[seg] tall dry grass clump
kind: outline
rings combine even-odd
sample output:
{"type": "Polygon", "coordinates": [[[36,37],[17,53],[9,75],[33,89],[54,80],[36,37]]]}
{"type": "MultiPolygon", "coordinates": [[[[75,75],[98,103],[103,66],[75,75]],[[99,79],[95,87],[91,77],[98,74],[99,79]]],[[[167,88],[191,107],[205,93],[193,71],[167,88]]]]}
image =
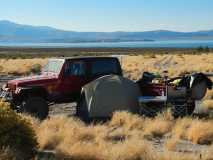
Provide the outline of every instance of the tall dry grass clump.
{"type": "Polygon", "coordinates": [[[123,111],[121,112],[116,112],[114,113],[112,118],[109,124],[110,126],[114,126],[123,127],[129,130],[136,129],[140,130],[144,128],[143,127],[145,120],[144,118],[138,115],[134,115],[128,112],[123,111]]]}
{"type": "Polygon", "coordinates": [[[174,137],[178,139],[182,139],[191,141],[196,144],[211,144],[213,141],[213,129],[212,125],[213,121],[211,120],[203,120],[188,118],[178,119],[174,127],[172,132],[173,132],[174,137]]]}
{"type": "Polygon", "coordinates": [[[162,112],[164,113],[158,114],[155,118],[151,119],[147,118],[146,119],[144,126],[144,133],[146,136],[157,137],[162,137],[168,133],[171,132],[172,128],[174,124],[173,119],[171,115],[171,112],[167,111],[162,112]]]}
{"type": "Polygon", "coordinates": [[[172,133],[175,138],[180,139],[187,139],[187,133],[189,128],[190,128],[193,121],[193,119],[191,118],[185,117],[187,118],[177,119],[174,126],[173,127],[172,133]]]}
{"type": "Polygon", "coordinates": [[[206,121],[197,120],[193,120],[191,125],[187,132],[187,139],[193,142],[193,143],[202,144],[211,144],[213,141],[213,128],[212,126],[213,122],[212,120],[206,121]]]}
{"type": "Polygon", "coordinates": [[[73,140],[74,141],[78,141],[73,136],[77,135],[78,130],[83,127],[84,127],[84,124],[78,120],[73,118],[68,118],[64,116],[55,116],[57,117],[53,117],[42,122],[36,132],[37,132],[38,139],[41,149],[47,149],[49,150],[56,149],[56,148],[60,143],[64,142],[66,138],[70,140],[69,141],[73,140]]]}

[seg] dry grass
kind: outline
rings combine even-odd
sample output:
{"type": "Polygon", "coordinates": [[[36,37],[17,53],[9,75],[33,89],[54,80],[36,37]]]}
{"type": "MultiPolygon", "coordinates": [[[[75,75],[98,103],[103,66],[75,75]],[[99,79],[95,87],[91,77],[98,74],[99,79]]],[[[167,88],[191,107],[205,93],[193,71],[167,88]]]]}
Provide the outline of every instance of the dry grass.
{"type": "Polygon", "coordinates": [[[176,138],[171,138],[167,139],[167,140],[164,145],[165,149],[169,150],[170,151],[176,151],[177,147],[176,149],[178,143],[178,139],[176,138]]]}
{"type": "Polygon", "coordinates": [[[117,114],[109,124],[103,124],[91,125],[87,126],[80,121],[76,119],[64,117],[54,117],[41,123],[37,131],[38,138],[40,145],[41,149],[48,149],[55,150],[57,155],[58,159],[62,159],[68,157],[72,159],[84,160],[91,160],[114,159],[124,159],[128,160],[141,159],[148,156],[149,152],[145,142],[142,137],[141,139],[136,136],[134,131],[130,129],[137,123],[135,118],[141,121],[139,118],[129,114],[130,113],[122,113],[130,116],[127,116],[135,122],[125,123],[121,125],[119,121],[118,124],[115,119],[119,119],[115,117],[122,114],[117,114]]]}
{"type": "Polygon", "coordinates": [[[204,98],[203,102],[202,103],[202,107],[204,112],[208,112],[213,110],[213,88],[212,90],[208,90],[205,97],[204,98]]]}
{"type": "Polygon", "coordinates": [[[176,123],[172,131],[173,134],[176,139],[182,139],[191,141],[196,144],[211,144],[213,141],[213,129],[212,125],[213,121],[211,119],[209,120],[203,120],[188,118],[184,118],[176,121],[176,123]]]}
{"type": "Polygon", "coordinates": [[[160,73],[165,70],[168,70],[170,76],[176,76],[184,73],[191,72],[212,72],[213,70],[213,64],[212,66],[213,60],[213,56],[210,52],[209,54],[193,55],[164,55],[146,56],[148,55],[132,56],[124,56],[122,60],[122,66],[125,72],[132,79],[138,79],[143,71],[147,71],[151,72],[160,73]]]}
{"type": "Polygon", "coordinates": [[[191,118],[182,118],[184,119],[180,119],[176,120],[175,125],[173,127],[172,134],[176,137],[174,138],[181,139],[187,139],[187,132],[191,125],[193,121],[193,119],[191,118]]]}
{"type": "Polygon", "coordinates": [[[37,130],[38,140],[39,140],[41,149],[54,149],[62,142],[73,143],[75,143],[70,141],[74,140],[72,141],[78,141],[80,134],[79,132],[77,135],[78,130],[83,128],[84,124],[81,122],[77,120],[75,120],[71,118],[69,119],[65,117],[61,116],[60,117],[56,117],[49,119],[46,120],[42,122],[37,130]],[[65,140],[68,139],[68,141],[65,140]]]}
{"type": "Polygon", "coordinates": [[[148,135],[154,137],[161,137],[170,132],[172,128],[173,123],[170,121],[163,119],[159,119],[157,118],[153,120],[151,119],[146,121],[144,132],[145,135],[148,135]]]}
{"type": "Polygon", "coordinates": [[[144,123],[145,119],[137,115],[132,115],[131,113],[125,112],[116,112],[112,118],[109,124],[109,125],[113,127],[113,126],[118,127],[122,127],[128,130],[136,129],[138,130],[142,130],[143,128],[144,123]]]}
{"type": "Polygon", "coordinates": [[[207,121],[195,120],[193,121],[192,121],[191,125],[187,131],[187,139],[193,142],[193,143],[202,144],[211,144],[213,141],[213,129],[212,125],[213,121],[211,120],[207,121]]]}
{"type": "Polygon", "coordinates": [[[204,108],[203,109],[207,111],[207,112],[211,110],[213,110],[213,99],[206,99],[208,100],[204,100],[202,104],[204,108]]]}
{"type": "MultiPolygon", "coordinates": [[[[134,79],[138,79],[141,75],[143,71],[147,71],[159,73],[162,73],[163,70],[168,70],[170,76],[174,76],[188,72],[200,72],[198,71],[207,72],[212,72],[213,70],[213,56],[211,53],[207,54],[193,55],[189,55],[185,54],[185,55],[180,54],[180,55],[175,54],[175,55],[170,54],[164,55],[154,55],[150,53],[150,55],[146,54],[147,55],[129,56],[123,56],[122,59],[122,67],[129,78],[134,79]]],[[[24,74],[28,72],[31,67],[36,64],[39,64],[43,66],[47,61],[47,59],[38,58],[35,58],[31,59],[0,59],[0,73],[24,74]]]]}
{"type": "MultiPolygon", "coordinates": [[[[112,120],[104,124],[94,124],[86,125],[78,119],[62,116],[55,116],[42,122],[37,121],[33,123],[36,130],[41,150],[47,149],[48,150],[54,150],[56,153],[57,159],[62,159],[69,158],[75,160],[149,160],[161,159],[163,160],[178,159],[186,160],[199,159],[199,155],[195,154],[188,154],[173,152],[177,150],[177,142],[182,139],[190,141],[196,144],[210,144],[213,140],[212,120],[202,120],[190,118],[186,118],[174,120],[168,112],[162,114],[153,119],[142,117],[125,112],[116,112],[113,117],[112,120]],[[152,147],[152,138],[167,138],[164,145],[164,152],[157,152],[155,148],[152,147]],[[151,139],[147,139],[147,135],[151,137],[151,139]]],[[[210,145],[208,152],[202,153],[204,159],[208,160],[213,150],[210,145]]],[[[36,120],[28,118],[32,121],[36,120]]]]}
{"type": "Polygon", "coordinates": [[[47,63],[47,59],[37,58],[33,58],[35,59],[0,59],[0,73],[3,74],[16,74],[20,75],[25,74],[29,72],[33,65],[39,64],[43,66],[43,65],[47,63]]]}
{"type": "Polygon", "coordinates": [[[19,158],[20,159],[19,155],[15,153],[13,153],[15,152],[8,148],[3,148],[1,149],[0,150],[0,160],[15,160],[19,158]]]}

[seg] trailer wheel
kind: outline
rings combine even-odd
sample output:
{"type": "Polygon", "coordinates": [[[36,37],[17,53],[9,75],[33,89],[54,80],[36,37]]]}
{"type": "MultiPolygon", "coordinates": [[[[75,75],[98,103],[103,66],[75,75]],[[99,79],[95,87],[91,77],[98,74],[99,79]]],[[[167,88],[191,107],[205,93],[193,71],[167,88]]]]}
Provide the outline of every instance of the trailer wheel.
{"type": "Polygon", "coordinates": [[[88,108],[86,100],[85,94],[82,94],[76,108],[76,116],[80,118],[81,120],[85,122],[89,122],[89,115],[88,108]]]}
{"type": "Polygon", "coordinates": [[[40,119],[41,120],[43,120],[48,116],[49,108],[47,103],[46,100],[40,97],[32,97],[30,98],[26,99],[28,100],[23,101],[22,106],[22,111],[30,114],[31,115],[36,117],[40,119]]]}
{"type": "Polygon", "coordinates": [[[177,102],[179,103],[175,102],[177,103],[173,104],[171,110],[174,117],[175,118],[187,116],[189,116],[193,114],[195,107],[195,103],[193,102],[188,103],[186,102],[177,102]]]}
{"type": "Polygon", "coordinates": [[[174,105],[171,109],[173,117],[176,118],[187,116],[187,110],[186,106],[176,105],[174,105]]]}
{"type": "Polygon", "coordinates": [[[157,104],[153,103],[150,103],[152,104],[142,104],[142,105],[139,110],[139,114],[145,116],[149,117],[153,117],[157,116],[157,114],[161,112],[162,110],[163,112],[163,108],[162,106],[164,105],[160,104],[160,105],[156,103],[157,104]]]}
{"type": "Polygon", "coordinates": [[[192,115],[195,109],[195,102],[194,101],[192,102],[187,104],[187,109],[188,115],[192,115]]]}

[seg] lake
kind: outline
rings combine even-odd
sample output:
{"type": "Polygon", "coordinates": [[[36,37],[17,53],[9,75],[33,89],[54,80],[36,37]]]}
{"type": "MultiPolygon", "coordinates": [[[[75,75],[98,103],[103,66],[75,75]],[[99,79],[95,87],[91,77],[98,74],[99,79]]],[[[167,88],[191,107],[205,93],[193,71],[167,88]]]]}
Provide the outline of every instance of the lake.
{"type": "Polygon", "coordinates": [[[0,47],[23,47],[42,48],[105,48],[103,47],[110,48],[126,48],[124,47],[131,48],[196,48],[200,46],[205,47],[213,48],[213,40],[171,40],[169,41],[152,41],[128,42],[101,42],[81,43],[16,43],[0,42],[0,47]]]}

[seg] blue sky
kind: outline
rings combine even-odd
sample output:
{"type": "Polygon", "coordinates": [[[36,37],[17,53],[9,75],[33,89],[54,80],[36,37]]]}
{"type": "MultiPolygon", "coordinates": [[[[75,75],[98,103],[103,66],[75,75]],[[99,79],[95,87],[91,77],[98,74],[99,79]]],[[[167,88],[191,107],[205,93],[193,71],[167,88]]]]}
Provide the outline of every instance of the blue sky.
{"type": "Polygon", "coordinates": [[[24,24],[40,25],[45,26],[51,26],[65,30],[86,31],[143,31],[161,29],[181,31],[192,31],[213,29],[213,0],[0,0],[0,20],[4,19],[24,24]]]}

